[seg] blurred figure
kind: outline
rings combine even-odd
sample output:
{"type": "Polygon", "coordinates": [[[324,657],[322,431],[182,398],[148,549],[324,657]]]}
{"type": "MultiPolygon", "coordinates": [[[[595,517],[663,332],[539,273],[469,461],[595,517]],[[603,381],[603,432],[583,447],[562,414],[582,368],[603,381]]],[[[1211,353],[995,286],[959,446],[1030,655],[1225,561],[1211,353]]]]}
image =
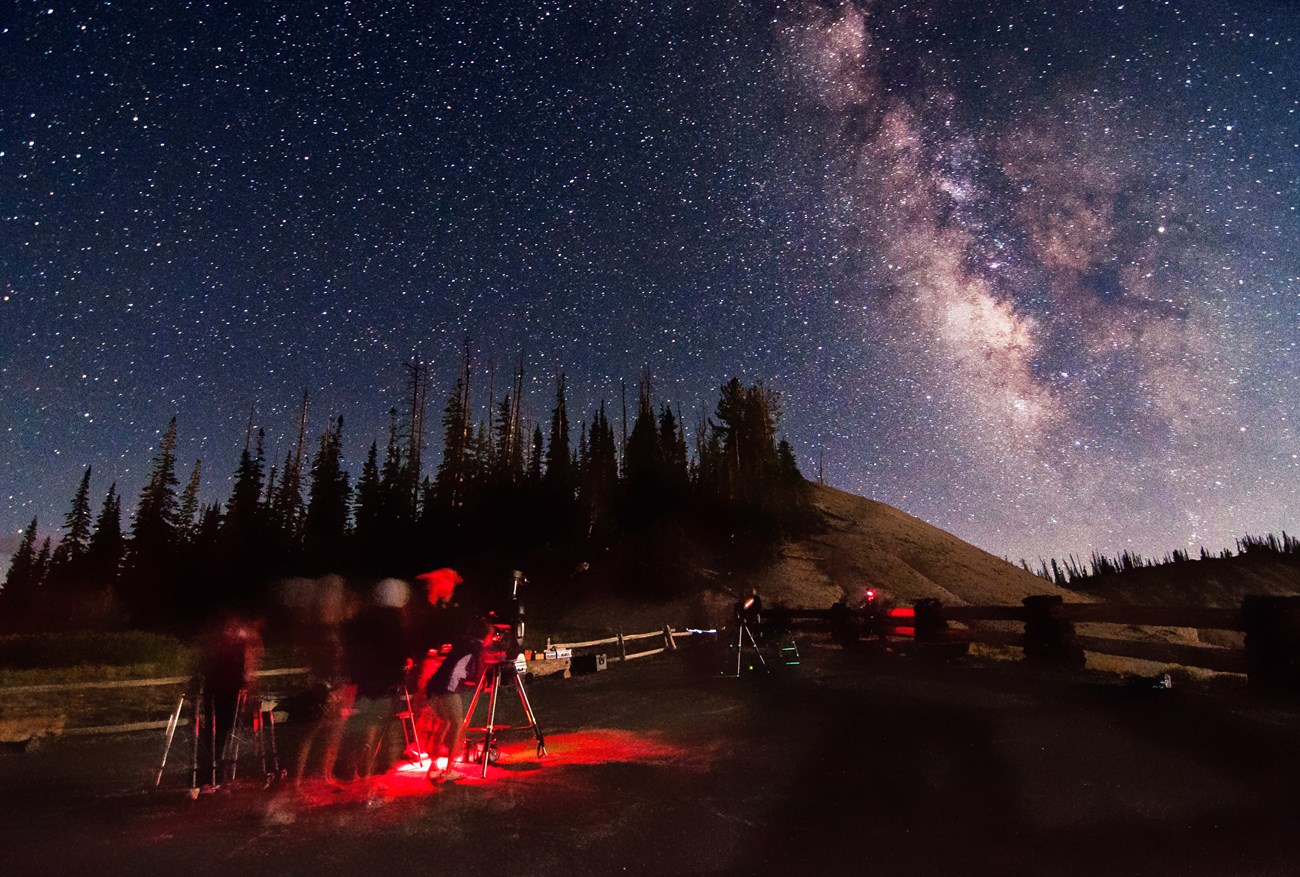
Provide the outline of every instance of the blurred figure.
{"type": "Polygon", "coordinates": [[[199,642],[198,673],[202,676],[205,695],[204,700],[210,731],[203,740],[210,748],[208,755],[213,765],[220,759],[222,770],[219,776],[214,768],[210,784],[217,786],[231,775],[233,753],[227,751],[241,691],[245,693],[245,705],[254,704],[260,709],[260,699],[256,687],[256,677],[263,651],[260,621],[244,619],[232,613],[225,613],[215,626],[202,635],[199,642]]]}
{"type": "Polygon", "coordinates": [[[318,595],[305,610],[308,614],[299,631],[299,653],[312,675],[312,696],[307,719],[307,729],[300,743],[294,772],[295,784],[300,784],[307,776],[312,753],[317,743],[321,743],[320,775],[327,783],[338,783],[334,774],[347,717],[352,710],[357,688],[346,679],[342,625],[356,613],[357,599],[347,592],[340,577],[331,576],[320,580],[318,595]]]}
{"type": "MultiPolygon", "coordinates": [[[[405,582],[386,578],[375,587],[372,601],[344,626],[343,637],[346,674],[351,684],[355,686],[354,717],[359,746],[356,764],[357,774],[365,778],[373,773],[379,747],[392,742],[379,739],[380,732],[394,712],[397,689],[403,683],[408,659],[403,611],[409,598],[409,589],[405,582]]],[[[396,752],[390,752],[383,768],[395,757],[396,752]]]]}
{"type": "Polygon", "coordinates": [[[416,576],[425,586],[427,600],[416,602],[412,609],[412,633],[410,643],[411,658],[419,664],[412,693],[414,714],[418,717],[417,726],[420,739],[427,743],[432,734],[435,723],[428,705],[426,693],[429,680],[451,650],[453,644],[464,632],[475,616],[457,600],[457,589],[464,581],[461,575],[453,568],[442,568],[416,576]]]}
{"type": "Polygon", "coordinates": [[[485,620],[480,619],[471,623],[465,634],[456,643],[429,680],[426,691],[434,725],[428,748],[431,764],[425,777],[432,783],[439,783],[446,779],[452,764],[463,745],[465,712],[460,692],[461,687],[477,683],[483,672],[486,651],[496,637],[496,629],[485,620]]]}

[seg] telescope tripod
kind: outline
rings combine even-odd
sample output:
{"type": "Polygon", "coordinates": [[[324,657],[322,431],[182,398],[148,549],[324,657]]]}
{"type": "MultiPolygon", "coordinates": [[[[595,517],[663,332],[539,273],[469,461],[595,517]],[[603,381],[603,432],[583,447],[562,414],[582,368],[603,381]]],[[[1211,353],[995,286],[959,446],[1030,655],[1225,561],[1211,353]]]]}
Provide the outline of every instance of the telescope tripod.
{"type": "Polygon", "coordinates": [[[500,688],[513,684],[517,692],[528,724],[524,728],[533,731],[537,744],[537,757],[547,756],[545,740],[527,695],[523,680],[514,664],[506,661],[500,661],[488,665],[480,679],[465,715],[463,730],[466,748],[465,761],[481,761],[481,777],[486,779],[488,764],[497,762],[500,752],[496,732],[514,727],[509,725],[496,725],[496,717],[500,688]],[[472,727],[473,718],[481,697],[485,692],[489,694],[486,726],[472,727]],[[482,734],[481,742],[475,743],[472,735],[482,734]]]}
{"type": "Polygon", "coordinates": [[[395,690],[393,706],[375,744],[374,748],[369,754],[370,764],[374,763],[383,747],[394,722],[400,722],[402,728],[404,744],[402,758],[413,764],[419,764],[426,756],[419,738],[416,713],[413,708],[409,687],[405,680],[395,690]]]}
{"type": "Polygon", "coordinates": [[[736,665],[734,677],[740,676],[744,653],[746,648],[750,648],[757,657],[758,661],[764,672],[770,672],[767,662],[749,624],[744,617],[737,617],[737,639],[735,644],[736,656],[736,665]]]}
{"type": "Polygon", "coordinates": [[[207,687],[202,677],[196,677],[179,697],[166,725],[164,749],[155,778],[154,789],[159,788],[188,703],[189,716],[185,723],[192,733],[190,767],[190,798],[197,798],[201,788],[199,782],[200,766],[205,770],[208,780],[204,787],[218,789],[223,780],[233,782],[236,776],[241,745],[251,739],[253,750],[261,759],[261,767],[268,786],[283,773],[279,766],[273,709],[274,703],[258,699],[258,710],[250,712],[249,698],[256,695],[243,687],[235,694],[229,732],[219,732],[217,695],[207,687]],[[206,740],[207,761],[202,764],[201,744],[206,740]]]}

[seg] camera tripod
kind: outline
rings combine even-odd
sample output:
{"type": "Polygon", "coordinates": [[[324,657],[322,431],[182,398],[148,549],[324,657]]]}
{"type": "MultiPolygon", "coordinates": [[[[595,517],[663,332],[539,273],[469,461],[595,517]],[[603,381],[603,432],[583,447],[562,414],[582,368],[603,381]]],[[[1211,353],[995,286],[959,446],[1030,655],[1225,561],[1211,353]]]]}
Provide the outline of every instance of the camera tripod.
{"type": "Polygon", "coordinates": [[[405,675],[402,683],[395,688],[392,708],[376,741],[373,751],[368,754],[371,765],[377,758],[395,721],[401,723],[404,743],[403,758],[414,764],[421,762],[426,756],[419,738],[416,713],[413,708],[409,685],[405,675]]]}
{"type": "Polygon", "coordinates": [[[739,678],[744,654],[746,648],[751,648],[757,657],[758,661],[764,672],[770,672],[767,662],[746,618],[742,615],[737,615],[737,639],[735,644],[736,656],[736,666],[734,676],[739,678]]]}
{"type": "Polygon", "coordinates": [[[248,702],[250,697],[249,689],[241,688],[235,696],[231,725],[218,751],[217,705],[214,692],[207,690],[202,676],[194,678],[180,696],[166,724],[164,749],[155,778],[154,788],[159,789],[188,701],[190,716],[186,724],[192,732],[189,795],[196,799],[200,790],[199,778],[201,744],[206,736],[209,761],[204,765],[209,781],[205,785],[212,789],[217,789],[223,779],[231,782],[235,780],[241,744],[251,735],[254,752],[260,756],[262,770],[268,785],[284,773],[280,770],[276,745],[273,705],[260,699],[258,709],[250,714],[248,702]],[[268,753],[272,762],[268,770],[268,753]]]}
{"type": "Polygon", "coordinates": [[[496,735],[497,731],[511,729],[511,725],[496,725],[496,715],[500,688],[513,684],[518,694],[528,724],[523,728],[532,730],[537,742],[537,757],[547,756],[544,737],[528,698],[520,672],[514,663],[502,660],[488,664],[477,685],[464,719],[463,734],[466,744],[465,762],[478,761],[482,764],[481,777],[486,779],[488,764],[498,761],[500,750],[496,735]],[[486,726],[472,727],[473,718],[481,697],[486,691],[489,695],[486,726]],[[475,744],[473,735],[481,735],[481,742],[475,744]]]}

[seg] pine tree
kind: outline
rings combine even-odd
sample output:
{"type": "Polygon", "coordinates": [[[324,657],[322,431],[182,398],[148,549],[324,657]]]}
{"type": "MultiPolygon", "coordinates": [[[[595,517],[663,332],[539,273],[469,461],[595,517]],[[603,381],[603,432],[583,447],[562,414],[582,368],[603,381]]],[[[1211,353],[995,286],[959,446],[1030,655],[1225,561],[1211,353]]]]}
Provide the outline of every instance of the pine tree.
{"type": "Polygon", "coordinates": [[[311,467],[311,479],[304,531],[304,543],[308,564],[320,571],[334,570],[345,557],[344,547],[348,533],[348,516],[350,493],[347,473],[342,468],[342,435],[343,419],[340,415],[323,433],[311,467]]]}
{"type": "Polygon", "coordinates": [[[659,442],[663,463],[663,476],[671,494],[676,495],[685,489],[688,476],[688,460],[683,425],[678,417],[666,403],[661,410],[659,420],[659,442]]]}
{"type": "Polygon", "coordinates": [[[400,494],[397,498],[398,527],[403,531],[407,530],[415,521],[419,506],[420,495],[419,488],[422,475],[428,395],[431,387],[431,369],[429,364],[416,360],[406,365],[408,374],[409,416],[407,427],[407,440],[400,480],[400,494]]]}
{"type": "Polygon", "coordinates": [[[64,534],[53,554],[51,561],[51,580],[62,585],[78,578],[81,564],[89,545],[92,525],[92,514],[89,497],[91,468],[87,467],[76,491],[69,511],[64,520],[64,534]]]}
{"type": "Polygon", "coordinates": [[[33,573],[34,583],[37,590],[42,590],[47,583],[51,564],[52,552],[52,541],[50,536],[45,536],[33,567],[33,573]]]}
{"type": "Polygon", "coordinates": [[[778,472],[775,437],[780,414],[777,396],[760,382],[748,388],[743,387],[738,379],[732,378],[723,388],[716,411],[717,423],[714,427],[720,438],[722,450],[721,464],[722,494],[741,506],[762,504],[778,472]]]}
{"type": "Polygon", "coordinates": [[[194,537],[197,526],[200,507],[199,495],[202,479],[202,463],[201,459],[196,459],[185,487],[180,498],[177,529],[178,541],[187,545],[193,542],[194,537]]]}
{"type": "Polygon", "coordinates": [[[120,582],[124,603],[136,622],[142,625],[149,626],[172,620],[175,607],[175,591],[178,507],[176,489],[178,482],[175,474],[176,420],[172,418],[163,436],[152,464],[147,482],[140,495],[127,549],[126,569],[120,582]]]}
{"type": "Polygon", "coordinates": [[[653,389],[648,371],[642,378],[638,390],[638,403],[637,414],[627,443],[624,464],[624,484],[628,511],[632,519],[642,523],[655,517],[662,511],[664,456],[653,410],[653,389]]]}
{"type": "Polygon", "coordinates": [[[263,515],[262,500],[265,470],[264,445],[264,431],[259,430],[255,451],[247,438],[241,454],[230,499],[227,504],[224,527],[228,535],[228,544],[236,551],[242,550],[261,528],[263,515]]]}
{"type": "Polygon", "coordinates": [[[134,560],[151,551],[169,553],[174,547],[178,514],[178,502],[176,493],[177,481],[175,469],[176,420],[171,418],[152,464],[148,480],[140,496],[131,534],[130,554],[134,560]]]}
{"type": "Polygon", "coordinates": [[[787,440],[783,439],[779,442],[777,450],[778,462],[778,473],[780,482],[783,487],[797,486],[804,480],[798,465],[792,448],[787,440]]]}
{"type": "Polygon", "coordinates": [[[111,589],[115,585],[120,572],[125,550],[125,543],[121,523],[121,503],[114,483],[110,487],[96,519],[94,532],[90,540],[87,553],[88,576],[102,587],[111,589]]]}
{"type": "Polygon", "coordinates": [[[300,411],[298,435],[294,448],[287,451],[279,484],[269,500],[269,514],[273,530],[285,556],[294,557],[301,546],[302,528],[305,511],[302,494],[302,473],[308,417],[308,393],[304,390],[300,411]]]}
{"type": "Polygon", "coordinates": [[[19,546],[13,557],[0,594],[0,623],[7,629],[17,629],[26,621],[33,602],[38,570],[38,557],[35,545],[37,537],[38,520],[34,517],[23,533],[19,546]]]}
{"type": "Polygon", "coordinates": [[[612,527],[614,516],[614,507],[618,486],[618,453],[613,430],[607,419],[605,404],[602,400],[587,435],[584,461],[581,467],[580,501],[586,521],[587,536],[593,536],[612,527]]]}
{"type": "Polygon", "coordinates": [[[542,428],[538,425],[534,427],[528,466],[528,482],[534,486],[540,486],[543,479],[544,439],[542,428]]]}
{"type": "Polygon", "coordinates": [[[468,406],[468,356],[467,352],[466,373],[456,384],[445,407],[442,422],[444,430],[444,446],[443,459],[437,470],[434,486],[434,493],[438,503],[443,509],[452,510],[462,508],[465,500],[467,458],[471,436],[468,406]]]}
{"type": "Polygon", "coordinates": [[[563,494],[572,492],[572,467],[568,419],[565,394],[566,380],[562,371],[557,378],[556,405],[553,409],[551,427],[546,454],[546,470],[544,476],[544,482],[555,491],[563,494]]]}
{"type": "Polygon", "coordinates": [[[354,523],[357,545],[362,558],[372,557],[382,550],[381,537],[384,526],[385,510],[378,463],[377,443],[372,442],[355,491],[354,523]]]}

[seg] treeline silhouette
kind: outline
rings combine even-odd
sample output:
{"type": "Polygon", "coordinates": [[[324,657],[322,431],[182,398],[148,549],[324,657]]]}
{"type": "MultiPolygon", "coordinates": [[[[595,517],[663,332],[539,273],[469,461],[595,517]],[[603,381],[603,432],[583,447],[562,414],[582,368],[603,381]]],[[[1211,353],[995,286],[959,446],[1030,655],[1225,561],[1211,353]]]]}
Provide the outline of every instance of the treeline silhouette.
{"type": "Polygon", "coordinates": [[[641,378],[631,413],[624,397],[617,419],[603,402],[574,428],[569,418],[564,374],[558,376],[548,430],[526,420],[522,411],[523,369],[519,366],[503,399],[488,390],[487,418],[475,418],[470,393],[472,377],[467,344],[462,374],[446,397],[441,416],[441,460],[428,466],[430,367],[417,361],[407,365],[405,410],[392,409],[384,447],[374,442],[355,477],[343,458],[344,417],[333,415],[313,441],[308,438],[309,400],[304,393],[296,440],[278,465],[269,462],[263,432],[249,427],[226,502],[201,503],[205,464],[196,460],[183,486],[177,476],[177,421],[167,424],[130,522],[123,521],[122,498],[113,484],[96,511],[92,508],[90,467],[78,483],[58,541],[39,537],[37,519],[27,527],[0,592],[0,626],[10,630],[124,626],[177,630],[194,629],[219,610],[264,611],[274,604],[274,583],[287,578],[341,574],[358,589],[387,575],[408,578],[437,567],[454,566],[468,579],[508,579],[510,569],[524,569],[564,597],[583,587],[607,587],[640,597],[672,596],[694,586],[707,566],[758,562],[810,521],[803,480],[788,442],[778,439],[781,412],[778,394],[760,382],[748,386],[734,378],[722,386],[712,416],[700,412],[689,448],[681,410],[656,401],[648,372],[641,378]]]}
{"type": "Polygon", "coordinates": [[[1086,564],[1072,554],[1061,562],[1054,558],[1049,561],[1041,560],[1038,569],[1033,569],[1022,558],[1021,567],[1059,586],[1077,589],[1085,589],[1103,579],[1141,569],[1151,569],[1192,562],[1196,560],[1229,559],[1235,557],[1268,558],[1286,557],[1300,559],[1300,540],[1283,531],[1280,537],[1273,534],[1262,536],[1245,535],[1235,541],[1236,551],[1226,548],[1214,554],[1203,547],[1194,559],[1188,551],[1175,549],[1158,561],[1126,550],[1113,559],[1094,551],[1086,564]]]}

